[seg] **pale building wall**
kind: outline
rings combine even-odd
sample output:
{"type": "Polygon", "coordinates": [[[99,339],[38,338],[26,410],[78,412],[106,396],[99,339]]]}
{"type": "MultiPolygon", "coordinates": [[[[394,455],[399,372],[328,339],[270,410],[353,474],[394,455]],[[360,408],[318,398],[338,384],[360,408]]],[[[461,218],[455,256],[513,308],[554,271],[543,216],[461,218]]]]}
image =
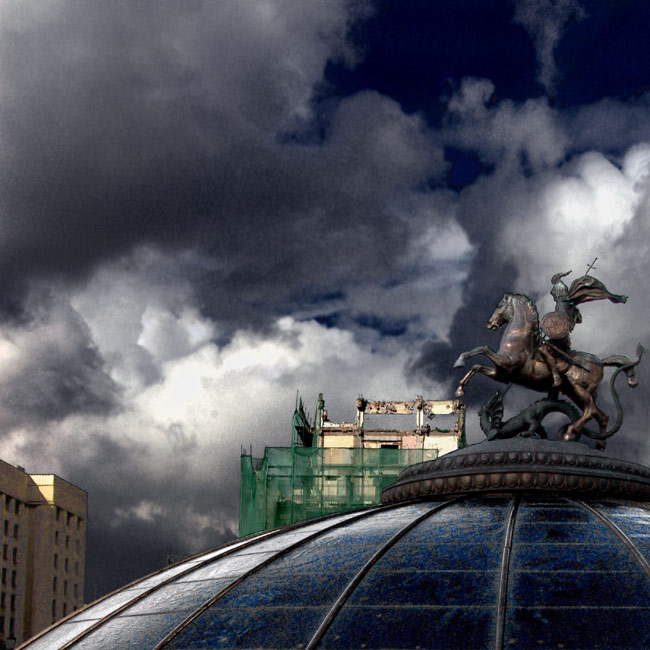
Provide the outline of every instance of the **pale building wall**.
{"type": "Polygon", "coordinates": [[[87,505],[86,493],[55,475],[31,475],[0,460],[0,503],[3,515],[2,528],[2,575],[4,579],[0,599],[0,633],[5,638],[14,635],[19,643],[81,606],[83,602],[87,505]]]}

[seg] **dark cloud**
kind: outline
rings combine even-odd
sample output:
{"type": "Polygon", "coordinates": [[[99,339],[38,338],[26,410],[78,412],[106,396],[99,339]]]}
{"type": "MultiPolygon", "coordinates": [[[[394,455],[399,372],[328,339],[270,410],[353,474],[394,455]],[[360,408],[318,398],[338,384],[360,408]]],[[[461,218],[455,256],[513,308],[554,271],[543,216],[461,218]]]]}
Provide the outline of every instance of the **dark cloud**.
{"type": "Polygon", "coordinates": [[[25,426],[39,426],[74,415],[103,416],[119,410],[121,402],[121,388],[111,377],[85,323],[73,309],[47,292],[40,291],[32,299],[30,309],[32,316],[29,322],[4,331],[3,354],[4,369],[0,383],[0,420],[4,431],[25,426]]]}
{"type": "MultiPolygon", "coordinates": [[[[630,353],[648,336],[648,145],[647,69],[613,85],[575,80],[593,59],[617,56],[612,39],[601,39],[608,14],[630,29],[632,48],[618,62],[647,57],[628,14],[646,15],[640,2],[602,13],[603,3],[547,2],[446,3],[245,1],[234,3],[119,1],[110,5],[69,1],[9,3],[0,10],[0,317],[0,419],[5,453],[33,471],[56,471],[89,492],[88,598],[163,566],[167,555],[191,554],[236,534],[239,445],[287,444],[295,389],[310,397],[324,391],[332,417],[348,420],[359,392],[379,399],[408,398],[428,391],[431,397],[449,397],[462,373],[451,369],[460,352],[485,343],[497,348],[500,334],[485,330],[485,322],[504,291],[525,291],[545,311],[551,274],[572,267],[577,275],[597,255],[599,279],[631,297],[623,312],[599,303],[588,309],[574,345],[603,354],[630,353]],[[554,99],[539,94],[553,87],[554,99]]],[[[643,429],[649,401],[643,368],[641,388],[623,394],[630,430],[643,429]]],[[[477,440],[476,407],[496,386],[479,376],[467,390],[477,440]]],[[[646,444],[625,432],[610,445],[622,453],[647,455],[646,444]]],[[[507,408],[523,406],[529,393],[512,390],[507,408]]],[[[617,62],[607,60],[608,79],[617,62]]]]}

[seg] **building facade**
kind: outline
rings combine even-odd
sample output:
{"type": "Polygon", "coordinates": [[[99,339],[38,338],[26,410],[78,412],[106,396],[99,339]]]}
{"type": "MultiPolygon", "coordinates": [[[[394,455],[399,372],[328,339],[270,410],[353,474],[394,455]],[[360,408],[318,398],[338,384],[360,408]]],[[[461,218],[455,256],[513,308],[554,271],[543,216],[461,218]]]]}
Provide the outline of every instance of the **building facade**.
{"type": "Polygon", "coordinates": [[[329,419],[322,394],[318,398],[316,413],[311,423],[300,401],[293,415],[292,447],[267,447],[262,459],[243,453],[241,459],[241,481],[239,535],[243,536],[328,514],[347,511],[379,503],[383,489],[396,480],[401,471],[412,464],[429,460],[464,446],[465,405],[458,400],[426,400],[419,396],[413,401],[371,401],[360,397],[356,403],[357,411],[355,421],[335,423],[329,419]],[[403,418],[398,418],[400,426],[373,427],[368,416],[410,416],[409,428],[403,418]]]}
{"type": "Polygon", "coordinates": [[[0,641],[14,639],[20,643],[80,607],[83,602],[87,508],[87,496],[85,492],[57,476],[50,474],[28,474],[23,469],[0,460],[0,509],[2,513],[2,553],[0,587],[0,641]]]}

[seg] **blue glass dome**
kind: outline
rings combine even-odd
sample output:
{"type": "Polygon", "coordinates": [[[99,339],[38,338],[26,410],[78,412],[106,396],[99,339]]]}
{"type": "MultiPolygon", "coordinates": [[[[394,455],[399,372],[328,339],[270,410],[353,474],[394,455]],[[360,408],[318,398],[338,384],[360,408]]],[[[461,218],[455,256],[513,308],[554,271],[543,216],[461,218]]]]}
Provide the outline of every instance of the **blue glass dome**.
{"type": "Polygon", "coordinates": [[[131,584],[77,612],[24,645],[28,650],[85,649],[340,648],[523,648],[650,648],[650,514],[647,503],[620,496],[650,486],[650,470],[610,458],[575,443],[566,447],[545,441],[505,442],[486,446],[478,445],[441,458],[437,466],[430,463],[408,469],[386,496],[392,503],[294,525],[238,541],[190,559],[131,584]],[[571,479],[577,473],[584,481],[571,479]]]}

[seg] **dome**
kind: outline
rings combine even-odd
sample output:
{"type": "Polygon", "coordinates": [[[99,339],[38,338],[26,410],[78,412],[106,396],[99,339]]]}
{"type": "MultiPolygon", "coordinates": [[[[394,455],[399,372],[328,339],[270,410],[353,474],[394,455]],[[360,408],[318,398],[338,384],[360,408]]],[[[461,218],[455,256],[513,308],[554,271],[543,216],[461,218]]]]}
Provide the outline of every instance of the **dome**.
{"type": "Polygon", "coordinates": [[[650,513],[645,500],[650,492],[650,469],[614,459],[580,444],[517,439],[478,444],[405,470],[395,486],[386,488],[383,505],[304,522],[243,539],[194,557],[135,582],[78,611],[23,645],[28,650],[131,648],[143,649],[272,648],[528,648],[650,648],[650,513]]]}

